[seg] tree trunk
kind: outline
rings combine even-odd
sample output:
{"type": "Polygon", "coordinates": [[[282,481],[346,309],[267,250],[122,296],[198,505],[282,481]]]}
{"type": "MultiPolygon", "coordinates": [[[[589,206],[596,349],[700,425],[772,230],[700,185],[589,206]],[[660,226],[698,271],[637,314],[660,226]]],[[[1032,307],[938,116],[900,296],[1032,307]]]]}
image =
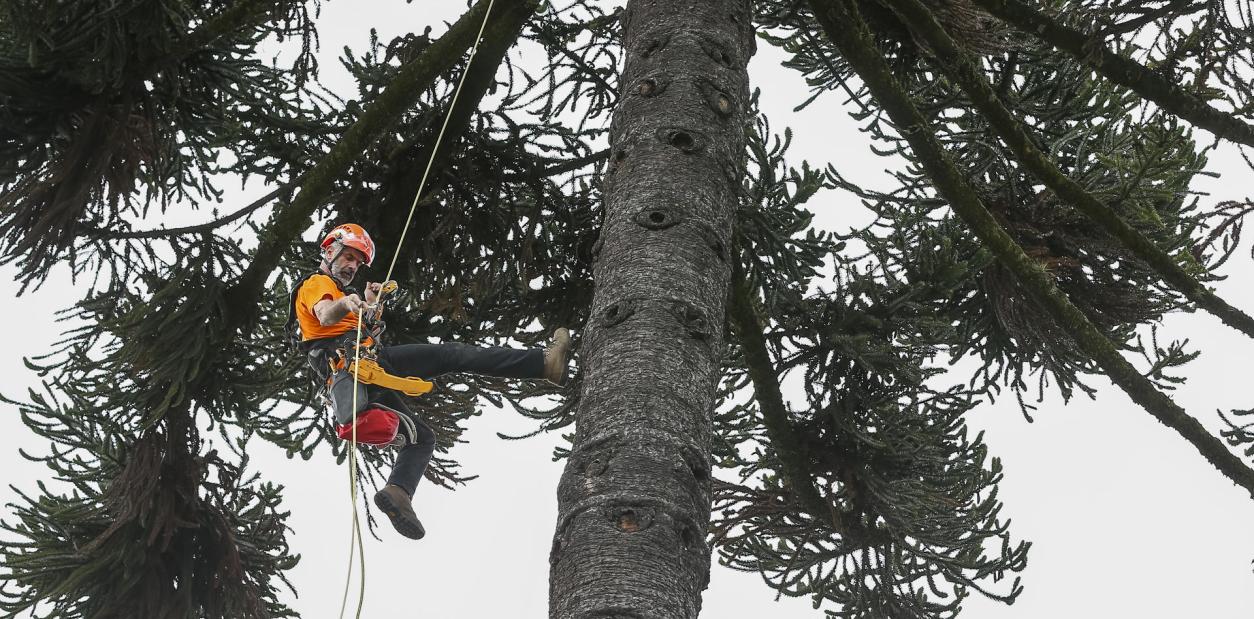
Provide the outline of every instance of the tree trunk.
{"type": "Polygon", "coordinates": [[[731,229],[744,170],[749,92],[746,65],[755,48],[748,0],[697,0],[681,3],[664,0],[632,0],[624,14],[624,65],[620,83],[622,97],[611,126],[611,163],[607,171],[602,238],[595,244],[595,292],[581,352],[583,382],[574,445],[558,490],[559,512],[551,557],[550,616],[556,618],[695,618],[708,580],[710,553],[706,540],[711,498],[710,468],[711,419],[723,350],[724,316],[730,273],[731,229]]]}

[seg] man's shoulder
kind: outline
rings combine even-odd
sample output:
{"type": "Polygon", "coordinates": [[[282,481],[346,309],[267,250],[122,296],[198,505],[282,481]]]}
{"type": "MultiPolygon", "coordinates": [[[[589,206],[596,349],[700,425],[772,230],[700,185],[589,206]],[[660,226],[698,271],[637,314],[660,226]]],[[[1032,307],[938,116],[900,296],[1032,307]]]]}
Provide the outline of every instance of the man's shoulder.
{"type": "Polygon", "coordinates": [[[326,285],[334,287],[338,287],[334,279],[325,273],[315,272],[305,277],[302,283],[302,285],[313,283],[316,285],[326,285]]]}
{"type": "Polygon", "coordinates": [[[311,295],[317,295],[330,294],[334,296],[339,291],[339,287],[333,278],[323,273],[314,273],[303,279],[298,285],[296,292],[298,297],[305,297],[311,295]]]}

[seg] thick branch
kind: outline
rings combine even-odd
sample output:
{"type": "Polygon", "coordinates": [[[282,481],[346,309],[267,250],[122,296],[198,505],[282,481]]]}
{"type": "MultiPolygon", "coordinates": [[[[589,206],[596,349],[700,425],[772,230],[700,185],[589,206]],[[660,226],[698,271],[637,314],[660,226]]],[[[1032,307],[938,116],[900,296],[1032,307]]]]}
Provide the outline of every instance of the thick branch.
{"type": "Polygon", "coordinates": [[[733,330],[740,344],[771,445],[783,465],[782,470],[788,486],[803,506],[817,518],[826,519],[834,529],[843,533],[846,529],[839,511],[822,497],[813,483],[809,470],[809,456],[806,448],[789,418],[776,373],[772,364],[763,334],[764,329],[753,308],[752,293],[743,271],[738,265],[734,265],[728,314],[733,330]]]}
{"type": "MultiPolygon", "coordinates": [[[[490,0],[480,0],[443,35],[415,58],[401,67],[396,77],[365,110],[325,157],[311,170],[294,200],[276,212],[261,234],[252,262],[228,293],[232,329],[248,322],[256,311],[255,300],[260,293],[266,279],[279,262],[282,254],[298,236],[312,224],[312,214],[331,192],[335,179],[348,170],[357,157],[401,117],[439,76],[450,69],[472,45],[490,0]]],[[[485,38],[495,40],[516,33],[533,11],[534,0],[501,0],[484,34],[485,38]]]]}
{"type": "Polygon", "coordinates": [[[917,35],[924,38],[946,74],[958,84],[999,136],[1010,148],[1025,167],[1059,197],[1071,204],[1123,244],[1190,300],[1219,317],[1224,323],[1254,338],[1254,318],[1229,304],[1200,283],[1169,255],[1081,186],[1064,174],[1050,157],[1035,146],[1026,126],[1013,116],[1000,101],[989,82],[968,54],[959,47],[927,7],[917,0],[891,0],[890,5],[917,35]]]}
{"type": "Polygon", "coordinates": [[[1254,147],[1254,126],[1239,118],[1216,109],[1140,63],[1120,55],[1105,47],[1099,38],[1055,21],[1021,0],[974,0],[977,4],[995,16],[1068,53],[1091,67],[1108,80],[1127,88],[1164,109],[1221,138],[1254,147]]]}
{"type": "Polygon", "coordinates": [[[246,206],[230,214],[205,223],[175,228],[133,231],[114,233],[98,229],[94,237],[100,240],[116,240],[162,238],[168,238],[176,236],[201,233],[210,231],[237,220],[267,205],[284,193],[291,191],[297,183],[303,180],[304,174],[293,181],[280,186],[246,206]]]}
{"type": "MultiPolygon", "coordinates": [[[[422,191],[421,203],[430,200],[441,188],[440,179],[452,153],[457,152],[455,147],[485,97],[495,84],[498,68],[520,33],[523,24],[521,20],[507,33],[497,32],[495,37],[487,36],[466,70],[460,93],[451,108],[441,108],[440,116],[448,115],[443,138],[437,146],[436,141],[441,123],[431,123],[429,132],[412,155],[406,155],[415,166],[399,166],[384,203],[386,210],[381,214],[380,239],[386,243],[400,239],[404,223],[418,198],[417,191],[422,191]],[[428,179],[425,188],[418,187],[424,176],[428,179]]],[[[399,253],[403,248],[398,247],[394,250],[399,253]]]]}
{"type": "Polygon", "coordinates": [[[860,17],[853,0],[809,0],[809,4],[827,35],[860,77],[910,145],[939,193],[949,202],[953,210],[1011,273],[1033,301],[1041,305],[1114,382],[1151,415],[1186,439],[1218,470],[1254,496],[1254,471],[1228,450],[1224,444],[1157,388],[1119,353],[1115,345],[1077,309],[1055,285],[1051,277],[1016,244],[982,203],[974,189],[952,160],[872,42],[870,33],[860,17]]]}
{"type": "Polygon", "coordinates": [[[554,159],[536,159],[540,161],[554,163],[545,167],[536,167],[530,171],[502,175],[502,179],[508,182],[536,180],[574,171],[591,164],[603,162],[608,156],[611,150],[607,148],[584,156],[562,160],[554,159]]]}

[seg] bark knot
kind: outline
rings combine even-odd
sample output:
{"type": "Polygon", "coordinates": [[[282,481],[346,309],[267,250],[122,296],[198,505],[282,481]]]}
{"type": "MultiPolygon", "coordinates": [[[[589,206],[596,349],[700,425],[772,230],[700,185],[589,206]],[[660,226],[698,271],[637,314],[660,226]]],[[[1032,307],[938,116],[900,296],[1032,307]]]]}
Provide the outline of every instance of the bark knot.
{"type": "Polygon", "coordinates": [[[669,40],[669,36],[663,35],[652,37],[646,37],[643,43],[640,47],[639,56],[646,59],[653,56],[665,48],[669,40]]]}
{"type": "Polygon", "coordinates": [[[705,222],[693,222],[698,224],[698,232],[706,245],[710,248],[721,262],[726,262],[728,259],[728,254],[725,243],[713,226],[705,222]]]}
{"type": "Polygon", "coordinates": [[[635,313],[637,308],[637,302],[631,299],[627,299],[608,305],[601,313],[601,325],[604,327],[611,327],[621,323],[635,313]]]}
{"type": "Polygon", "coordinates": [[[687,524],[678,524],[678,534],[683,549],[687,550],[698,546],[698,536],[693,527],[687,524]]]}
{"type": "Polygon", "coordinates": [[[615,149],[614,153],[609,162],[609,172],[616,172],[628,157],[628,152],[626,148],[620,148],[615,149]]]}
{"type": "Polygon", "coordinates": [[[714,111],[720,118],[725,119],[731,117],[738,107],[733,96],[729,94],[709,79],[702,78],[697,81],[697,85],[708,107],[714,111]]]}
{"type": "Polygon", "coordinates": [[[700,43],[701,47],[711,59],[723,66],[729,68],[735,68],[736,63],[736,59],[726,45],[707,38],[701,38],[700,43]]]}
{"type": "Polygon", "coordinates": [[[682,222],[684,218],[678,210],[669,206],[653,206],[640,210],[633,218],[634,222],[643,227],[652,230],[660,230],[668,228],[682,222]]]}
{"type": "Polygon", "coordinates": [[[677,127],[664,127],[658,129],[655,135],[658,140],[675,148],[686,154],[693,154],[703,151],[706,143],[706,137],[699,132],[677,127]]]}
{"type": "Polygon", "coordinates": [[[635,533],[647,529],[653,524],[654,516],[653,510],[648,508],[632,507],[620,507],[612,509],[609,513],[610,519],[618,530],[627,533],[635,533]]]}
{"type": "Polygon", "coordinates": [[[671,306],[671,312],[678,320],[690,337],[703,341],[708,339],[711,334],[710,321],[706,310],[690,302],[682,300],[675,300],[671,306]]]}
{"type": "Polygon", "coordinates": [[[643,97],[654,97],[660,95],[665,92],[670,83],[670,78],[664,74],[658,73],[637,80],[635,89],[637,94],[643,97]]]}

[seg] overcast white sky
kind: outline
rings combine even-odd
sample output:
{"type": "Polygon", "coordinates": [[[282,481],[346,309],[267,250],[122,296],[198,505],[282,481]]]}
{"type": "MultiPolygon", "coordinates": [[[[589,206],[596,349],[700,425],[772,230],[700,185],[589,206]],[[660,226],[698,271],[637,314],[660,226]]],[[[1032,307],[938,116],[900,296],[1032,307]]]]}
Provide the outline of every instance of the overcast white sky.
{"type": "MultiPolygon", "coordinates": [[[[1254,617],[1254,501],[1212,469],[1184,440],[1164,428],[1107,383],[1096,400],[1047,401],[1029,425],[1010,399],[980,408],[968,418],[973,430],[984,430],[993,456],[1002,458],[1006,474],[1000,493],[1015,536],[1033,541],[1020,599],[1010,607],[973,596],[961,616],[967,619],[1070,617],[1227,618],[1254,617]]],[[[495,432],[521,433],[534,427],[514,412],[487,407],[470,425],[469,442],[454,454],[479,479],[453,493],[422,483],[415,502],[429,535],[419,543],[404,539],[384,525],[381,542],[366,539],[368,586],[364,617],[478,618],[483,617],[544,617],[547,611],[548,552],[556,515],[555,489],[562,465],[549,460],[558,436],[541,436],[523,441],[500,441],[495,432]],[[397,615],[396,595],[408,599],[411,610],[397,615]]],[[[324,451],[310,461],[287,460],[277,448],[253,441],[254,462],[270,480],[284,484],[292,550],[303,558],[289,576],[299,593],[290,604],[306,618],[337,617],[349,560],[350,511],[345,472],[324,451]]],[[[750,68],[752,85],[763,90],[762,105],[776,131],[794,127],[793,165],[832,163],[850,179],[882,174],[887,162],[872,155],[831,94],[800,114],[791,110],[807,93],[799,76],[778,66],[783,56],[762,44],[750,68]]],[[[1212,429],[1219,428],[1215,410],[1254,406],[1249,388],[1254,343],[1205,315],[1178,315],[1166,320],[1167,337],[1188,339],[1204,354],[1189,366],[1189,383],[1176,394],[1177,400],[1212,429]]],[[[320,22],[323,78],[342,92],[352,93],[335,58],[344,44],[363,49],[373,25],[383,39],[432,24],[436,35],[465,8],[460,0],[377,0],[368,4],[326,1],[320,22]]],[[[39,291],[2,306],[4,322],[24,326],[0,360],[0,391],[13,398],[39,382],[20,360],[48,351],[60,330],[52,314],[80,297],[67,278],[58,275],[39,291]]],[[[806,599],[780,599],[755,576],[715,566],[704,600],[704,617],[820,617],[806,599]]],[[[21,424],[15,408],[0,408],[0,457],[7,481],[30,493],[47,471],[18,457],[17,449],[43,453],[41,441],[21,424]]],[[[1225,176],[1202,186],[1217,199],[1246,197],[1254,175],[1229,149],[1213,159],[1212,168],[1225,176]]],[[[843,229],[860,217],[858,203],[849,196],[828,195],[812,203],[819,226],[843,229]]],[[[1249,256],[1232,261],[1221,294],[1247,311],[1254,311],[1249,256]]],[[[16,496],[7,486],[0,491],[6,520],[16,496]]],[[[0,282],[13,272],[0,268],[0,282]]]]}

